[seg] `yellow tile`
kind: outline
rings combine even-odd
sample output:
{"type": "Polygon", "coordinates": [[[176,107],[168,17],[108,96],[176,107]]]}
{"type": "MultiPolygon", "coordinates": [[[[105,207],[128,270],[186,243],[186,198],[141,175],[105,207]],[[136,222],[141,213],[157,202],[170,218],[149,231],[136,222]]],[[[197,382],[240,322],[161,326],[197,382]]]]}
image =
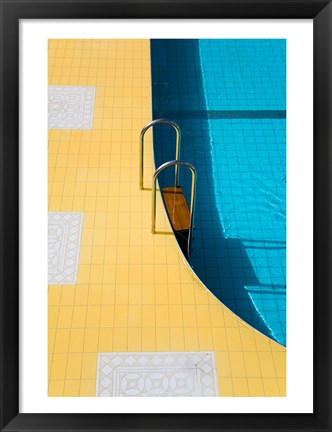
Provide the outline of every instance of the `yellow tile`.
{"type": "Polygon", "coordinates": [[[103,284],[111,284],[115,283],[116,279],[116,266],[114,265],[104,265],[103,280],[103,284]]]}
{"type": "Polygon", "coordinates": [[[96,229],[94,230],[93,239],[93,245],[96,246],[103,246],[105,243],[106,229],[96,229]]]}
{"type": "Polygon", "coordinates": [[[69,380],[79,380],[81,376],[82,360],[82,354],[68,354],[68,359],[66,371],[66,379],[69,380]]]}
{"type": "Polygon", "coordinates": [[[99,339],[99,352],[108,352],[112,351],[113,343],[113,328],[100,328],[99,339]]]}
{"type": "Polygon", "coordinates": [[[273,358],[271,352],[259,352],[258,354],[260,366],[262,377],[267,378],[269,378],[276,377],[276,373],[274,365],[273,358]]]}
{"type": "MultiPolygon", "coordinates": [[[[97,193],[97,183],[91,182],[86,184],[86,196],[89,197],[95,197],[97,193]]],[[[79,161],[79,165],[82,166],[86,166],[88,159],[88,157],[86,156],[80,156],[79,161]]]]}
{"type": "Polygon", "coordinates": [[[180,277],[179,269],[178,265],[173,265],[171,264],[167,266],[167,268],[168,282],[176,284],[179,281],[180,277]]]}
{"type": "Polygon", "coordinates": [[[68,211],[72,211],[73,199],[72,197],[62,197],[61,204],[61,211],[66,212],[68,211]]]}
{"type": "Polygon", "coordinates": [[[53,353],[54,349],[55,339],[56,334],[56,330],[54,329],[49,329],[48,332],[48,353],[53,353]]]}
{"type": "Polygon", "coordinates": [[[63,397],[76,397],[80,396],[80,380],[71,380],[69,381],[65,381],[63,397]]]}
{"type": "Polygon", "coordinates": [[[117,247],[117,264],[126,264],[128,263],[129,255],[128,245],[122,245],[117,247]]]}
{"type": "Polygon", "coordinates": [[[234,396],[238,397],[242,397],[249,396],[249,392],[247,380],[246,378],[233,378],[233,384],[234,396]]]}
{"type": "MultiPolygon", "coordinates": [[[[223,313],[224,325],[226,327],[239,327],[239,320],[232,312],[225,309],[224,309],[223,313]]],[[[217,301],[215,298],[210,298],[208,299],[214,303],[217,301]]]]}
{"type": "Polygon", "coordinates": [[[113,246],[108,246],[104,247],[100,247],[104,254],[104,264],[116,264],[117,251],[117,247],[113,246]]]}
{"type": "Polygon", "coordinates": [[[73,200],[73,204],[72,209],[74,211],[83,211],[84,207],[84,204],[85,198],[75,196],[73,200]]]}
{"type": "Polygon", "coordinates": [[[115,303],[119,305],[121,304],[123,305],[127,305],[129,301],[129,294],[128,289],[129,291],[128,285],[124,284],[117,284],[116,288],[115,297],[115,303]]]}
{"type": "Polygon", "coordinates": [[[255,332],[254,334],[257,350],[258,351],[269,351],[271,350],[271,346],[270,341],[268,338],[263,336],[259,333],[255,332]]]}
{"type": "Polygon", "coordinates": [[[197,323],[198,327],[205,327],[210,326],[210,311],[208,306],[206,305],[197,305],[196,308],[197,323]]]}
{"type": "Polygon", "coordinates": [[[155,288],[153,284],[143,284],[142,287],[142,303],[146,305],[151,304],[155,304],[155,288]]]}
{"type": "Polygon", "coordinates": [[[128,328],[128,351],[132,351],[133,352],[142,350],[142,345],[141,340],[142,336],[142,332],[141,328],[128,328]]]}
{"type": "Polygon", "coordinates": [[[287,380],[283,378],[278,378],[278,383],[280,395],[282,397],[286,397],[287,395],[287,388],[286,383],[287,385],[287,380]]]}
{"type": "Polygon", "coordinates": [[[75,186],[75,182],[65,182],[63,187],[62,196],[71,197],[74,195],[75,186]]]}
{"type": "Polygon", "coordinates": [[[88,292],[88,304],[91,305],[100,305],[101,301],[102,285],[92,285],[92,283],[89,287],[88,292]]]}
{"type": "Polygon", "coordinates": [[[56,328],[57,326],[59,311],[59,307],[57,306],[49,306],[48,309],[48,324],[49,328],[56,328]]]}
{"type": "Polygon", "coordinates": [[[197,328],[185,328],[184,331],[185,351],[195,351],[199,350],[199,345],[197,328]]]}
{"type": "Polygon", "coordinates": [[[183,283],[181,286],[182,296],[182,302],[186,304],[187,305],[195,305],[195,295],[192,284],[183,283]]]}
{"type": "Polygon", "coordinates": [[[72,328],[80,328],[85,327],[86,324],[87,308],[86,306],[74,306],[73,309],[72,324],[72,328]]]}
{"type": "Polygon", "coordinates": [[[92,247],[90,246],[82,246],[80,247],[80,251],[79,260],[80,264],[89,264],[93,263],[92,252],[92,247]]]}
{"type": "Polygon", "coordinates": [[[104,266],[102,265],[91,265],[90,270],[89,282],[93,284],[99,284],[103,283],[103,278],[104,266]]]}
{"type": "Polygon", "coordinates": [[[155,328],[142,328],[142,351],[156,351],[156,332],[155,328]]]}
{"type": "Polygon", "coordinates": [[[50,379],[53,380],[63,380],[65,377],[67,363],[67,359],[68,355],[66,354],[54,354],[53,357],[51,372],[50,379]]]}
{"type": "Polygon", "coordinates": [[[101,308],[101,315],[100,326],[103,327],[113,327],[114,325],[114,306],[112,305],[102,305],[101,308]]]}
{"type": "Polygon", "coordinates": [[[94,379],[96,378],[97,358],[97,354],[84,353],[82,360],[82,365],[81,378],[82,380],[89,379],[94,379]]]}
{"type": "Polygon", "coordinates": [[[116,275],[115,280],[117,284],[128,284],[129,280],[129,270],[128,265],[125,265],[117,264],[116,269],[116,275]]]}
{"type": "Polygon", "coordinates": [[[72,323],[73,311],[73,307],[71,306],[62,306],[59,308],[58,323],[58,328],[67,329],[69,329],[71,327],[72,323]]]}
{"type": "Polygon", "coordinates": [[[152,265],[142,265],[142,283],[145,284],[153,284],[155,283],[154,266],[152,265]]]}
{"type": "Polygon", "coordinates": [[[182,327],[183,325],[183,316],[182,307],[179,305],[170,305],[169,308],[170,326],[173,327],[182,327]]]}
{"type": "Polygon", "coordinates": [[[75,289],[75,285],[65,285],[62,290],[61,301],[61,305],[73,305],[74,303],[75,289]]]}
{"type": "Polygon", "coordinates": [[[159,327],[169,327],[169,307],[164,305],[157,305],[155,306],[156,320],[156,326],[159,327]]]}
{"type": "Polygon", "coordinates": [[[102,301],[101,301],[103,305],[107,305],[114,304],[115,298],[115,285],[104,285],[106,284],[102,285],[102,301]]]}
{"type": "Polygon", "coordinates": [[[154,264],[154,259],[155,251],[153,246],[145,246],[141,251],[141,260],[142,264],[154,264]]]}
{"type": "Polygon", "coordinates": [[[285,351],[283,352],[273,352],[272,355],[273,356],[274,364],[276,372],[278,378],[285,378],[286,376],[286,353],[285,351]]]}
{"type": "Polygon", "coordinates": [[[93,397],[95,394],[95,380],[81,380],[80,383],[80,396],[89,397],[93,397]]]}
{"type": "Polygon", "coordinates": [[[256,351],[256,345],[255,341],[254,330],[250,328],[246,327],[241,327],[240,329],[240,333],[241,337],[242,347],[244,351],[256,351]]]}
{"type": "Polygon", "coordinates": [[[246,370],[242,352],[229,352],[229,359],[231,367],[232,375],[234,377],[246,377],[246,370]]]}
{"type": "Polygon", "coordinates": [[[247,377],[260,377],[261,375],[260,365],[257,353],[255,352],[243,352],[243,354],[245,366],[247,373],[247,377]]]}
{"type": "Polygon", "coordinates": [[[130,263],[135,264],[140,264],[141,262],[141,253],[142,249],[141,246],[131,246],[129,249],[129,257],[130,263]]]}
{"type": "Polygon", "coordinates": [[[181,304],[182,302],[181,292],[181,288],[180,284],[171,284],[170,283],[168,292],[169,294],[169,303],[172,304],[181,304]]]}
{"type": "Polygon", "coordinates": [[[73,328],[71,329],[69,347],[69,352],[74,353],[79,353],[83,352],[84,343],[85,331],[84,329],[77,329],[73,328]]]}
{"type": "Polygon", "coordinates": [[[90,281],[90,265],[79,265],[78,270],[77,283],[80,284],[88,284],[90,281]]]}
{"type": "Polygon", "coordinates": [[[49,285],[48,298],[48,302],[49,306],[54,305],[59,305],[60,303],[62,288],[61,286],[57,285],[49,285]]]}
{"type": "MultiPolygon", "coordinates": [[[[196,285],[195,281],[193,280],[192,282],[194,286],[195,292],[195,301],[196,305],[208,305],[209,303],[208,297],[211,296],[203,286],[196,285]]],[[[211,322],[212,324],[212,319],[211,322]]]]}
{"type": "Polygon", "coordinates": [[[283,346],[273,341],[271,341],[271,351],[276,352],[282,352],[286,353],[286,348],[283,346]]]}
{"type": "Polygon", "coordinates": [[[93,328],[91,329],[86,329],[85,334],[83,351],[91,353],[96,352],[98,351],[99,337],[99,329],[97,328],[93,328]]]}
{"type": "Polygon", "coordinates": [[[137,265],[131,264],[129,270],[129,284],[130,288],[133,284],[141,284],[142,274],[142,269],[140,265],[137,265]]]}
{"type": "Polygon", "coordinates": [[[114,316],[114,327],[127,327],[128,323],[128,306],[126,305],[115,305],[114,316]]]}
{"type": "Polygon", "coordinates": [[[270,397],[276,397],[280,396],[280,392],[277,379],[269,378],[265,378],[263,381],[265,396],[270,397]]]}
{"type": "Polygon", "coordinates": [[[228,349],[231,351],[242,351],[242,346],[239,329],[235,327],[231,328],[226,328],[226,332],[228,349]]]}
{"type": "Polygon", "coordinates": [[[56,332],[55,338],[54,351],[56,353],[64,353],[68,352],[70,336],[70,330],[68,329],[58,329],[56,332]]]}
{"type": "Polygon", "coordinates": [[[124,351],[124,352],[128,350],[128,329],[126,328],[116,328],[114,329],[113,340],[113,351],[117,352],[118,351],[124,351]]]}
{"type": "Polygon", "coordinates": [[[97,306],[88,306],[87,311],[86,327],[89,328],[93,328],[98,327],[100,326],[101,308],[99,305],[97,306]]]}
{"type": "Polygon", "coordinates": [[[155,327],[156,323],[156,313],[155,306],[153,305],[144,305],[141,307],[142,319],[142,327],[155,327]]]}
{"type": "Polygon", "coordinates": [[[157,326],[156,331],[156,347],[157,351],[169,351],[171,350],[170,337],[170,330],[167,326],[167,328],[158,328],[157,326]]]}
{"type": "Polygon", "coordinates": [[[89,238],[91,241],[92,244],[93,233],[93,229],[95,225],[95,220],[96,216],[94,212],[85,212],[84,215],[83,226],[83,230],[82,235],[87,232],[89,232],[89,238]]]}
{"type": "Polygon", "coordinates": [[[142,327],[142,310],[141,306],[133,305],[129,305],[128,314],[128,327],[142,327]]]}
{"type": "Polygon", "coordinates": [[[89,285],[77,284],[79,285],[76,285],[75,295],[74,304],[78,306],[87,305],[88,301],[88,299],[89,285]]]}
{"type": "MultiPolygon", "coordinates": [[[[129,238],[129,233],[128,229],[119,229],[118,231],[118,235],[117,242],[118,240],[118,245],[123,246],[129,246],[129,242],[130,236],[129,238]]],[[[129,250],[128,252],[128,257],[129,255],[129,250]]]]}
{"type": "MultiPolygon", "coordinates": [[[[107,182],[99,182],[98,184],[98,188],[97,195],[100,197],[104,197],[108,196],[109,187],[109,183],[107,182]]],[[[107,214],[105,213],[104,212],[103,221],[99,223],[101,224],[101,225],[106,227],[107,214]]],[[[108,160],[107,158],[101,158],[100,165],[103,166],[103,164],[108,163],[108,160]]],[[[105,166],[108,166],[108,165],[109,164],[105,165],[105,166]]]]}
{"type": "Polygon", "coordinates": [[[205,350],[213,350],[213,343],[212,332],[210,327],[200,327],[198,328],[199,346],[200,350],[204,351],[205,350]]]}
{"type": "MultiPolygon", "coordinates": [[[[141,304],[142,300],[142,287],[140,284],[136,283],[132,283],[131,279],[130,282],[128,294],[128,300],[129,304],[133,304],[138,305],[136,304],[141,304]]],[[[132,271],[132,266],[131,269],[132,271]]]]}
{"type": "Polygon", "coordinates": [[[231,378],[218,378],[219,395],[225,397],[230,397],[234,396],[233,381],[231,378]]]}
{"type": "Polygon", "coordinates": [[[169,303],[168,296],[168,288],[167,284],[163,283],[165,284],[156,284],[155,287],[155,300],[156,304],[158,304],[165,305],[169,303]]]}
{"type": "Polygon", "coordinates": [[[182,311],[183,315],[183,322],[185,327],[196,327],[197,325],[196,314],[196,310],[195,306],[187,305],[183,305],[182,311]]]}
{"type": "Polygon", "coordinates": [[[227,342],[226,333],[225,329],[220,327],[221,328],[216,327],[214,328],[212,328],[213,339],[214,349],[217,351],[228,350],[227,342]]]}
{"type": "Polygon", "coordinates": [[[250,396],[259,397],[264,397],[265,395],[264,391],[263,380],[260,378],[252,378],[248,377],[247,379],[248,383],[249,393],[250,396]]]}
{"type": "Polygon", "coordinates": [[[62,397],[64,392],[64,385],[65,381],[63,380],[52,380],[49,382],[48,391],[48,396],[51,397],[62,397]]]}
{"type": "Polygon", "coordinates": [[[221,377],[231,377],[232,374],[230,364],[228,352],[225,352],[221,351],[219,352],[215,352],[215,356],[217,372],[217,375],[221,377]]]}
{"type": "Polygon", "coordinates": [[[49,201],[49,211],[59,211],[61,207],[61,202],[62,198],[60,197],[51,197],[49,201]]]}
{"type": "Polygon", "coordinates": [[[167,261],[167,257],[165,248],[162,246],[155,246],[154,249],[154,260],[155,264],[165,264],[167,261]]]}

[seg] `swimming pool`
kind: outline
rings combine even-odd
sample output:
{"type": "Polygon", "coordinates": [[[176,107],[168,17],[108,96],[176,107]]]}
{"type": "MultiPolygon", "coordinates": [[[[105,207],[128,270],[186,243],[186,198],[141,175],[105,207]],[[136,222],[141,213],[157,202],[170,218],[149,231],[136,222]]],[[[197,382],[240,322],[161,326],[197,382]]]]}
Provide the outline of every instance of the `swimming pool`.
{"type": "MultiPolygon", "coordinates": [[[[195,230],[191,260],[195,272],[211,291],[227,306],[239,316],[258,330],[286,346],[286,40],[151,40],[151,56],[153,103],[153,118],[167,117],[178,123],[182,132],[181,158],[195,165],[198,174],[195,230]]],[[[165,126],[156,126],[154,130],[154,151],[157,166],[166,161],[174,159],[175,145],[174,132],[165,126]]],[[[180,182],[189,201],[190,174],[181,169],[180,182]]],[[[161,186],[172,185],[173,174],[170,170],[159,175],[161,186]]]]}

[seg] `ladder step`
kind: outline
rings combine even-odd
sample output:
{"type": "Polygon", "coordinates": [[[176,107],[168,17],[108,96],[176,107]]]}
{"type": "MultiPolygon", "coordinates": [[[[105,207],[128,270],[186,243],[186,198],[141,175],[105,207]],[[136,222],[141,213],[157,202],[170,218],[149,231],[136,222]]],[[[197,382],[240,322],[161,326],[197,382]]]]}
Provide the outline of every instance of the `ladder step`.
{"type": "Polygon", "coordinates": [[[171,222],[173,228],[175,232],[189,230],[190,224],[190,215],[188,207],[184,196],[181,187],[177,186],[173,187],[162,188],[162,193],[168,215],[171,222]]]}

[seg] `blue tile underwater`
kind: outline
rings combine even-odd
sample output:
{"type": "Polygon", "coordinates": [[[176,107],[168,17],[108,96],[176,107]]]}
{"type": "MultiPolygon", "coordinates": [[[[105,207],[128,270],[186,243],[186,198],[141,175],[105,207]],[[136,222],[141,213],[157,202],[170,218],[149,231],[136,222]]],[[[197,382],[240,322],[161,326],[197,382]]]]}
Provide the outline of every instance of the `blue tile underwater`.
{"type": "MultiPolygon", "coordinates": [[[[170,40],[151,40],[153,103],[153,118],[167,117],[177,122],[181,128],[182,136],[181,158],[194,164],[198,173],[195,229],[193,245],[192,262],[195,272],[215,295],[239,316],[260,331],[282,344],[286,344],[286,122],[286,40],[170,40]]],[[[163,125],[154,127],[154,149],[157,166],[168,160],[174,159],[175,145],[174,132],[163,125]]],[[[189,202],[191,175],[181,168],[180,181],[189,202]]],[[[174,175],[171,169],[159,175],[161,186],[172,184],[174,175]]]]}

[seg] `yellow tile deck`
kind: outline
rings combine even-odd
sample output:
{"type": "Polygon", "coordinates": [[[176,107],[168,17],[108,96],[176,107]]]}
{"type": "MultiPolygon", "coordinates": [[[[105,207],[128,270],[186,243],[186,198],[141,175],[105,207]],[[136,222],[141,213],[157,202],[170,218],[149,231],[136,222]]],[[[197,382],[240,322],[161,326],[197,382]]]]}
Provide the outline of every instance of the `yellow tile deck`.
{"type": "Polygon", "coordinates": [[[97,86],[93,126],[92,130],[49,130],[49,211],[80,211],[84,213],[77,283],[73,285],[49,285],[49,396],[94,396],[95,388],[97,353],[116,351],[184,351],[206,350],[215,352],[220,396],[286,396],[286,349],[248,326],[218,301],[199,281],[185,263],[170,229],[158,191],[157,214],[157,234],[151,235],[151,188],[152,167],[151,132],[146,133],[145,160],[145,191],[139,191],[139,134],[142,127],[151,120],[150,40],[49,40],[49,85],[97,86]]]}

